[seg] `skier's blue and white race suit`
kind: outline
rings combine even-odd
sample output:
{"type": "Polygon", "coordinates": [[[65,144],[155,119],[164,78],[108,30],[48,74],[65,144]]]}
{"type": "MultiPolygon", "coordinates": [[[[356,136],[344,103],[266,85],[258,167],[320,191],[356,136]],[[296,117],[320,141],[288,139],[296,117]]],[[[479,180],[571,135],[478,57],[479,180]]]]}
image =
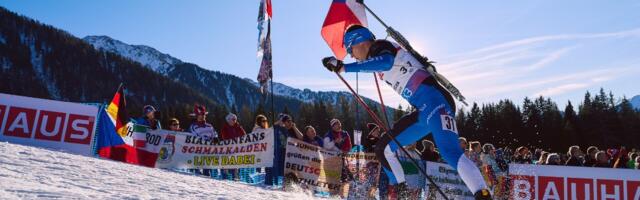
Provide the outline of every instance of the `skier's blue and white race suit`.
{"type": "Polygon", "coordinates": [[[408,52],[397,45],[386,40],[375,40],[369,50],[367,59],[359,62],[344,64],[345,72],[377,72],[379,77],[416,108],[416,111],[404,116],[396,122],[388,133],[390,137],[382,137],[377,144],[376,154],[383,164],[385,172],[393,184],[405,182],[404,172],[397,157],[393,153],[400,147],[390,138],[394,136],[402,146],[409,145],[431,133],[442,156],[448,164],[457,170],[463,180],[473,193],[487,187],[483,178],[475,164],[465,156],[458,142],[458,131],[455,121],[455,103],[449,92],[442,87],[429,72],[423,69],[423,65],[408,52]]]}

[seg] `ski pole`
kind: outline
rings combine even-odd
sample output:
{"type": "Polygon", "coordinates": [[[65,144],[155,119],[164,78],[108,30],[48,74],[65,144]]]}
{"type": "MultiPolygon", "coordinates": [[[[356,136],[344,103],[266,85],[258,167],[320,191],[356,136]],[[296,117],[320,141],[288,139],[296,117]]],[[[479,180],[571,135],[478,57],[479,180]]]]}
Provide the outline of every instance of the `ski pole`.
{"type": "MultiPolygon", "coordinates": [[[[395,138],[392,138],[396,143],[413,162],[413,163],[425,176],[432,183],[445,199],[447,198],[441,190],[439,186],[437,186],[433,180],[427,175],[426,170],[422,169],[422,167],[418,165],[417,161],[406,151],[395,138]]],[[[381,109],[383,110],[385,119],[386,119],[387,125],[391,130],[391,126],[389,123],[388,114],[387,114],[382,96],[377,77],[376,78],[375,73],[373,73],[379,98],[381,103],[381,109]]]]}
{"type": "Polygon", "coordinates": [[[374,71],[373,75],[375,82],[378,93],[379,98],[381,105],[381,110],[383,113],[385,118],[386,124],[387,125],[390,130],[391,128],[391,124],[390,126],[388,115],[385,108],[384,101],[382,97],[379,85],[378,80],[374,71]]]}
{"type": "Polygon", "coordinates": [[[339,78],[348,88],[351,92],[354,97],[363,107],[378,125],[384,129],[387,133],[383,135],[385,135],[394,141],[399,148],[408,156],[413,163],[426,178],[429,182],[435,186],[438,192],[442,195],[445,200],[449,200],[445,194],[437,184],[428,176],[426,172],[418,163],[407,151],[401,144],[398,140],[390,135],[388,127],[383,125],[381,120],[378,117],[366,103],[362,100],[360,96],[358,96],[348,82],[337,72],[335,73],[339,78]]]}

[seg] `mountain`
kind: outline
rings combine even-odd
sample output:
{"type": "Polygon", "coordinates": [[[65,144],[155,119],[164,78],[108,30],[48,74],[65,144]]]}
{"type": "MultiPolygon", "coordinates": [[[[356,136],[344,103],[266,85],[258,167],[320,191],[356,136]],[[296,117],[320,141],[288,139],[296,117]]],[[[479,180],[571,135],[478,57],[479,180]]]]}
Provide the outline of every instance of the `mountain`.
{"type": "Polygon", "coordinates": [[[65,153],[51,150],[0,142],[0,162],[2,166],[0,170],[0,183],[0,193],[1,199],[212,199],[244,199],[248,200],[259,199],[317,199],[310,194],[303,192],[287,192],[267,188],[263,186],[246,184],[238,182],[216,180],[178,172],[138,166],[119,162],[65,153]]]}
{"type": "MultiPolygon", "coordinates": [[[[127,89],[127,112],[132,117],[140,116],[143,105],[154,105],[159,111],[160,119],[177,118],[187,126],[192,119],[189,115],[193,108],[194,103],[204,104],[210,112],[208,119],[219,130],[222,126],[226,115],[230,112],[237,113],[241,123],[247,129],[251,129],[256,114],[267,114],[272,101],[258,92],[258,87],[254,81],[221,72],[204,69],[194,64],[182,61],[149,47],[140,45],[128,45],[106,37],[88,37],[82,40],[64,31],[17,14],[0,7],[0,92],[10,94],[65,101],[107,103],[122,82],[127,89]]],[[[345,130],[352,130],[357,116],[366,116],[362,108],[359,115],[353,115],[355,103],[349,93],[341,92],[313,92],[309,90],[301,90],[275,83],[276,92],[283,95],[275,95],[273,103],[276,112],[284,112],[289,113],[302,122],[300,126],[312,124],[321,134],[327,130],[330,119],[336,117],[345,120],[345,130]],[[302,118],[304,107],[306,112],[302,118]]],[[[358,125],[361,130],[370,119],[360,118],[358,125]]],[[[378,106],[374,101],[367,99],[371,107],[378,106]]],[[[393,109],[387,108],[388,113],[393,109]]]]}
{"type": "Polygon", "coordinates": [[[182,64],[183,62],[167,54],[162,53],[153,48],[143,45],[129,45],[119,41],[110,38],[106,36],[88,36],[82,39],[97,48],[95,49],[105,50],[111,52],[120,54],[122,56],[138,62],[163,75],[167,75],[167,72],[172,70],[172,67],[178,64],[182,64]]]}
{"type": "Polygon", "coordinates": [[[0,62],[2,66],[0,70],[0,92],[10,93],[20,95],[68,101],[95,102],[103,102],[112,96],[120,83],[125,82],[130,96],[134,96],[129,103],[135,105],[147,102],[200,102],[213,105],[213,101],[201,95],[192,89],[158,74],[128,59],[112,53],[96,51],[92,46],[66,32],[19,15],[0,7],[0,62]],[[150,88],[163,88],[163,90],[155,90],[150,88]],[[173,93],[180,90],[180,95],[173,93]]]}
{"type": "MultiPolygon", "coordinates": [[[[257,92],[259,86],[257,82],[247,78],[243,78],[217,71],[208,70],[194,64],[188,63],[152,48],[144,45],[131,45],[106,36],[88,36],[82,39],[92,45],[97,49],[117,54],[138,62],[148,68],[184,84],[196,89],[211,98],[229,105],[249,105],[250,108],[255,108],[259,102],[260,96],[257,92]]],[[[293,99],[307,103],[311,103],[321,101],[334,105],[338,104],[340,98],[344,98],[348,101],[354,100],[351,94],[347,92],[315,92],[308,89],[297,89],[281,83],[274,82],[274,94],[293,99]]],[[[377,105],[372,99],[365,98],[365,102],[377,105]]],[[[394,109],[388,108],[390,112],[394,109]]]]}
{"type": "MultiPolygon", "coordinates": [[[[201,103],[215,113],[225,113],[225,107],[214,100],[187,86],[157,73],[127,58],[105,51],[97,51],[92,46],[80,39],[66,32],[17,14],[0,7],[0,92],[33,97],[67,101],[105,103],[113,96],[119,84],[123,82],[127,90],[127,110],[132,118],[141,113],[142,106],[146,104],[155,105],[161,112],[161,118],[177,117],[188,122],[193,103],[201,103]]],[[[224,121],[224,116],[213,116],[213,121],[224,121]]]]}
{"type": "Polygon", "coordinates": [[[634,109],[640,110],[640,95],[638,95],[634,96],[633,98],[631,98],[630,102],[632,105],[634,109]]]}

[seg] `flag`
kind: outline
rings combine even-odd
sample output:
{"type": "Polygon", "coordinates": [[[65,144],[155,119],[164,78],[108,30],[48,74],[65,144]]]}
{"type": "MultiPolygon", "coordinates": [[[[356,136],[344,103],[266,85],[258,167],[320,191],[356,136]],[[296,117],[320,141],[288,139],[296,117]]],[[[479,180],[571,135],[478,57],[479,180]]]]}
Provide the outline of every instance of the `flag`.
{"type": "Polygon", "coordinates": [[[146,145],[148,136],[146,134],[147,130],[143,127],[135,126],[131,123],[126,123],[126,106],[124,94],[124,89],[121,84],[113,99],[106,109],[101,111],[97,128],[99,136],[97,143],[97,147],[100,157],[150,167],[154,167],[157,159],[159,150],[150,145],[146,145]]]}
{"type": "Polygon", "coordinates": [[[107,113],[115,125],[115,129],[118,134],[123,137],[126,135],[126,123],[128,118],[126,110],[126,103],[124,93],[124,86],[121,84],[115,94],[111,102],[107,108],[107,113]]]}
{"type": "Polygon", "coordinates": [[[367,20],[363,0],[333,0],[322,27],[321,32],[322,37],[338,59],[343,60],[347,53],[344,47],[343,42],[344,33],[349,26],[356,25],[367,27],[367,20]]]}
{"type": "Polygon", "coordinates": [[[258,58],[261,58],[261,64],[257,79],[261,86],[260,89],[262,93],[264,93],[267,83],[272,77],[272,65],[270,31],[270,25],[272,13],[271,0],[261,0],[259,9],[258,20],[257,18],[259,34],[258,47],[258,58]]]}

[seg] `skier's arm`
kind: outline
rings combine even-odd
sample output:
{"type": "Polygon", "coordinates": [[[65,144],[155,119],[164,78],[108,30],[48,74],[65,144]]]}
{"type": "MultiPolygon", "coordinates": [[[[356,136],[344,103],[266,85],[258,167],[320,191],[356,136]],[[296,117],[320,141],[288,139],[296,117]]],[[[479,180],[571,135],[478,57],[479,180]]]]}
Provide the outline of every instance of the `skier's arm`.
{"type": "Polygon", "coordinates": [[[384,54],[376,56],[371,57],[366,60],[358,62],[344,64],[344,68],[345,72],[370,72],[387,71],[391,69],[393,65],[395,57],[390,53],[384,53],[384,54]]]}

